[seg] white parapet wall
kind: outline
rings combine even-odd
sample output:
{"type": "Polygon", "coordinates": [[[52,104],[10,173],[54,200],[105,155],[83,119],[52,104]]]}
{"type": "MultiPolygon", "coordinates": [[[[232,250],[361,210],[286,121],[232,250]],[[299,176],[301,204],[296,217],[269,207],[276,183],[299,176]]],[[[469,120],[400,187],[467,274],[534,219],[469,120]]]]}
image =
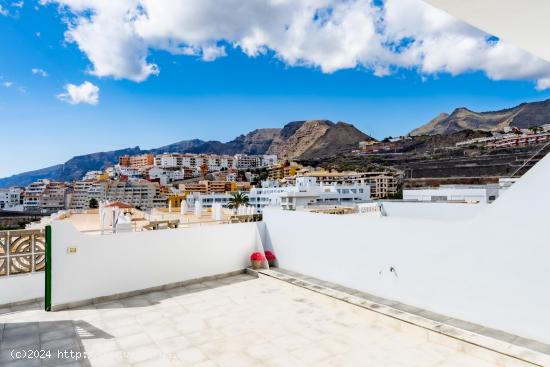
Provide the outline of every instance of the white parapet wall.
{"type": "Polygon", "coordinates": [[[45,283],[44,272],[33,272],[31,273],[1,277],[0,278],[0,306],[3,305],[22,302],[41,298],[41,300],[44,296],[45,283]]]}
{"type": "Polygon", "coordinates": [[[503,196],[473,218],[449,221],[423,218],[370,217],[359,214],[335,215],[265,209],[264,214],[264,240],[266,247],[272,247],[281,267],[439,313],[548,343],[550,343],[550,216],[550,157],[546,157],[534,167],[503,196]]]}
{"type": "Polygon", "coordinates": [[[180,282],[242,270],[249,266],[249,257],[251,253],[262,249],[257,223],[228,224],[155,231],[123,233],[108,235],[90,235],[78,232],[70,222],[66,221],[52,222],[52,306],[62,305],[180,282]],[[69,248],[74,248],[77,252],[70,252],[69,248]]]}

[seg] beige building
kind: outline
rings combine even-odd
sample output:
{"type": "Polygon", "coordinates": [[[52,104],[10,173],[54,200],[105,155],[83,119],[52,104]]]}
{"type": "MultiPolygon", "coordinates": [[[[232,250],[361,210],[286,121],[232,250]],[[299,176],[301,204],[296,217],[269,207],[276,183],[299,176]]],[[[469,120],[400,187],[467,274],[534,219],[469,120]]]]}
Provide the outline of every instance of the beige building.
{"type": "Polygon", "coordinates": [[[144,154],[131,156],[126,155],[119,157],[119,166],[126,167],[137,170],[142,171],[154,165],[154,158],[153,154],[144,154]]]}
{"type": "Polygon", "coordinates": [[[65,210],[67,206],[67,201],[68,187],[64,183],[56,182],[50,182],[45,188],[42,194],[41,201],[41,211],[49,213],[53,213],[57,212],[61,210],[65,210]]]}
{"type": "Polygon", "coordinates": [[[285,178],[285,177],[294,176],[301,170],[301,166],[293,162],[291,163],[280,163],[272,165],[267,169],[268,173],[268,180],[281,180],[285,178]]]}
{"type": "Polygon", "coordinates": [[[237,190],[236,189],[236,183],[228,181],[211,181],[203,180],[196,183],[180,184],[179,187],[180,191],[184,192],[193,193],[209,194],[212,193],[223,193],[237,190]]]}
{"type": "Polygon", "coordinates": [[[23,195],[23,205],[25,211],[36,212],[44,212],[51,213],[66,209],[66,203],[68,188],[64,183],[51,181],[47,179],[41,179],[27,186],[23,195]]]}

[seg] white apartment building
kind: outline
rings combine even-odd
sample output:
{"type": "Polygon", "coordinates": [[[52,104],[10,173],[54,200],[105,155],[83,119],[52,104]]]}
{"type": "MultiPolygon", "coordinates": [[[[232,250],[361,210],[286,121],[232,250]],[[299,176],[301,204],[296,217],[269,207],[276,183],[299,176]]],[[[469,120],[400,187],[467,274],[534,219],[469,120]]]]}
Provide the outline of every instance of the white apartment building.
{"type": "Polygon", "coordinates": [[[94,192],[98,193],[98,190],[92,190],[95,185],[99,186],[100,182],[96,181],[75,181],[73,184],[73,192],[69,206],[70,209],[88,209],[90,200],[93,196],[97,201],[98,194],[93,194],[94,192]]]}
{"type": "Polygon", "coordinates": [[[183,180],[187,178],[191,178],[194,176],[192,170],[189,168],[163,168],[155,166],[150,169],[148,173],[149,179],[153,180],[158,179],[161,185],[166,185],[175,181],[179,181],[183,180]]]}
{"type": "Polygon", "coordinates": [[[209,172],[213,172],[225,170],[230,168],[245,169],[251,169],[265,167],[277,163],[277,155],[254,155],[236,154],[235,156],[207,154],[192,154],[170,153],[164,153],[154,156],[154,165],[163,168],[180,168],[182,167],[194,169],[198,169],[202,166],[206,166],[209,172]]]}
{"type": "Polygon", "coordinates": [[[11,187],[9,188],[0,188],[0,209],[12,209],[17,207],[22,204],[22,199],[23,189],[18,187],[11,187]]]}
{"type": "Polygon", "coordinates": [[[234,158],[235,158],[235,168],[242,169],[250,169],[266,167],[273,165],[277,163],[277,155],[254,155],[236,154],[234,158]]]}
{"type": "Polygon", "coordinates": [[[185,167],[186,166],[191,167],[191,165],[196,166],[196,162],[194,156],[181,154],[177,153],[163,153],[165,154],[156,155],[154,158],[154,166],[158,167],[167,168],[185,167]]]}
{"type": "Polygon", "coordinates": [[[499,195],[499,184],[489,184],[487,185],[443,185],[433,188],[403,189],[403,200],[440,202],[441,201],[461,201],[485,203],[490,203],[497,199],[499,195]]]}
{"type": "Polygon", "coordinates": [[[98,201],[120,201],[145,210],[149,210],[153,208],[161,208],[167,206],[167,197],[161,193],[160,187],[158,183],[141,180],[126,181],[128,182],[110,181],[86,182],[75,182],[74,191],[70,206],[71,209],[88,209],[90,200],[94,198],[98,201]]]}
{"type": "Polygon", "coordinates": [[[139,179],[143,177],[143,174],[141,170],[135,168],[123,166],[122,166],[118,164],[113,167],[115,176],[125,176],[129,178],[130,179],[139,179]]]}
{"type": "Polygon", "coordinates": [[[234,158],[230,156],[207,155],[202,157],[202,164],[206,164],[209,172],[224,170],[234,167],[234,158]]]}
{"type": "Polygon", "coordinates": [[[334,184],[328,185],[318,183],[315,177],[298,177],[295,185],[292,190],[286,191],[281,194],[281,198],[280,206],[286,210],[294,210],[304,208],[313,205],[339,205],[363,203],[371,201],[371,189],[370,185],[363,183],[358,183],[350,185],[338,185],[334,184]]]}
{"type": "Polygon", "coordinates": [[[103,171],[89,171],[83,176],[82,180],[84,181],[89,180],[97,180],[99,175],[100,176],[103,175],[103,171]]]}
{"type": "Polygon", "coordinates": [[[299,177],[312,177],[316,178],[317,183],[327,185],[369,185],[371,188],[371,196],[377,199],[384,198],[397,192],[397,185],[398,177],[394,174],[385,171],[377,172],[339,172],[313,171],[290,177],[286,177],[285,180],[290,183],[294,183],[299,177]]]}
{"type": "Polygon", "coordinates": [[[198,169],[205,164],[208,168],[208,171],[218,171],[234,167],[234,157],[226,155],[207,155],[191,154],[169,153],[154,156],[154,166],[162,168],[185,168],[198,169]]]}
{"type": "Polygon", "coordinates": [[[37,181],[32,183],[26,187],[24,194],[23,206],[25,211],[40,212],[41,199],[42,195],[50,181],[46,179],[41,179],[37,181]]]}
{"type": "MultiPolygon", "coordinates": [[[[249,205],[261,212],[266,206],[281,207],[285,209],[294,209],[312,204],[317,205],[329,205],[352,204],[370,201],[370,186],[365,184],[343,185],[319,185],[314,177],[300,177],[294,186],[278,187],[271,186],[263,188],[253,188],[247,195],[249,199],[249,205]]],[[[225,207],[227,207],[231,195],[223,193],[215,194],[203,194],[195,193],[187,197],[187,203],[191,208],[197,202],[204,208],[211,208],[214,203],[218,203],[225,207]]]]}

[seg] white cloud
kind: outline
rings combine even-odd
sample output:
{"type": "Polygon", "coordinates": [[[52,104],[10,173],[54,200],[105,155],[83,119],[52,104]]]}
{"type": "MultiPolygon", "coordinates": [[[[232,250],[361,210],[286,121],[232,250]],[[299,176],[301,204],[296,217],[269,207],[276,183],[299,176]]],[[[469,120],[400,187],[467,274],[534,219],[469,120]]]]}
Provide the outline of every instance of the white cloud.
{"type": "Polygon", "coordinates": [[[0,3],[0,16],[7,16],[9,15],[9,11],[8,13],[7,9],[3,8],[3,7],[0,3]]]}
{"type": "Polygon", "coordinates": [[[24,5],[24,1],[22,0],[21,1],[17,1],[12,3],[11,6],[18,8],[22,8],[24,5]]]}
{"type": "Polygon", "coordinates": [[[57,3],[69,16],[66,39],[77,44],[93,64],[91,74],[141,81],[159,73],[159,68],[150,58],[150,49],[164,50],[174,54],[191,55],[210,61],[226,56],[226,47],[235,47],[251,57],[271,51],[279,59],[291,66],[317,67],[327,73],[348,68],[362,67],[379,76],[388,75],[403,67],[417,70],[423,77],[439,73],[458,74],[482,70],[490,79],[533,80],[541,90],[550,87],[550,64],[528,53],[497,40],[489,40],[488,35],[419,0],[386,0],[383,6],[374,6],[371,0],[253,0],[245,2],[238,0],[141,0],[40,0],[44,3],[57,3]]]}
{"type": "Polygon", "coordinates": [[[31,70],[33,74],[38,75],[43,77],[47,77],[48,75],[48,74],[45,70],[38,68],[34,68],[31,70]]]}
{"type": "MultiPolygon", "coordinates": [[[[22,94],[26,94],[27,92],[26,88],[24,86],[20,85],[17,84],[11,81],[5,81],[1,83],[0,84],[0,85],[6,88],[10,88],[15,90],[22,94]]],[[[4,77],[0,75],[0,79],[4,79],[4,77]]]]}
{"type": "Polygon", "coordinates": [[[93,105],[97,105],[99,101],[99,87],[98,87],[90,82],[86,81],[80,85],[70,84],[66,84],[64,88],[66,92],[57,95],[56,97],[61,100],[71,104],[78,104],[83,103],[93,105]]]}

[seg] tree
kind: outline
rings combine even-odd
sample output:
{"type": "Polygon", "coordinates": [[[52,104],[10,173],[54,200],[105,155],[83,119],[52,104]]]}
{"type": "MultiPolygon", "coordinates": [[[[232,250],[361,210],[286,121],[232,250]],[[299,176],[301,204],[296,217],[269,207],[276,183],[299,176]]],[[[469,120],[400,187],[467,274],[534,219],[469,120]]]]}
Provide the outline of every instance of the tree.
{"type": "Polygon", "coordinates": [[[95,209],[99,207],[98,201],[94,198],[91,198],[89,202],[89,208],[91,209],[95,209]]]}
{"type": "Polygon", "coordinates": [[[234,208],[237,209],[242,205],[246,205],[250,202],[248,196],[241,192],[234,192],[236,193],[232,193],[230,198],[228,202],[228,207],[232,209],[234,208]]]}
{"type": "Polygon", "coordinates": [[[401,188],[394,193],[387,194],[386,198],[388,199],[395,200],[402,200],[403,198],[403,189],[401,188]]]}

